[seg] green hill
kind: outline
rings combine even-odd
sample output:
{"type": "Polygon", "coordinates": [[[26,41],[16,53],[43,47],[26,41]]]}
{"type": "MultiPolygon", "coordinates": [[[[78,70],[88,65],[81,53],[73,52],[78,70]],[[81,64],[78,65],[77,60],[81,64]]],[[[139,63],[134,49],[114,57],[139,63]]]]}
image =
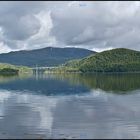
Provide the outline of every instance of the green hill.
{"type": "Polygon", "coordinates": [[[32,70],[30,68],[23,66],[17,66],[5,63],[0,63],[0,75],[16,75],[14,74],[18,75],[17,74],[32,73],[32,70]]]}
{"type": "Polygon", "coordinates": [[[118,49],[114,49],[107,51],[106,51],[99,53],[94,54],[96,55],[91,55],[80,60],[72,61],[70,61],[64,65],[66,67],[64,68],[76,69],[81,72],[136,72],[140,71],[140,52],[138,51],[131,50],[122,48],[116,48],[118,49]]]}

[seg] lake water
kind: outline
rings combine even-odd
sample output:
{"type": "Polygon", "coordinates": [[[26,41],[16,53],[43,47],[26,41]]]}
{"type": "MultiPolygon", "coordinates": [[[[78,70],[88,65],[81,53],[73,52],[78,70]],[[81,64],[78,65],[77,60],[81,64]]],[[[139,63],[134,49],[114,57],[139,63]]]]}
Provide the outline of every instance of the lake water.
{"type": "Polygon", "coordinates": [[[25,76],[16,76],[6,77],[0,76],[0,138],[41,138],[39,139],[48,138],[82,138],[80,139],[90,138],[140,138],[140,74],[49,74],[44,75],[40,74],[41,75],[25,76]]]}

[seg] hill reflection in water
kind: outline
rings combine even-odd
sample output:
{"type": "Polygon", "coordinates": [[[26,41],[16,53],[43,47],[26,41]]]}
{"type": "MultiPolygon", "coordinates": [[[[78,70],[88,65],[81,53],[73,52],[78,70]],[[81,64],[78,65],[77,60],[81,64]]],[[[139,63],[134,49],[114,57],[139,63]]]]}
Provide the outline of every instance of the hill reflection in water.
{"type": "Polygon", "coordinates": [[[37,76],[37,75],[18,77],[0,77],[0,138],[11,138],[15,139],[20,138],[31,138],[35,139],[48,138],[83,138],[81,139],[94,138],[140,138],[140,118],[139,120],[140,112],[139,108],[140,102],[140,74],[79,74],[46,74],[37,76]],[[115,94],[109,94],[111,93],[117,93],[115,94]]]}
{"type": "Polygon", "coordinates": [[[70,84],[75,85],[82,85],[88,87],[90,89],[100,89],[106,91],[111,91],[115,93],[124,92],[122,93],[129,91],[140,89],[140,73],[127,73],[105,74],[101,74],[97,73],[99,74],[54,74],[51,76],[59,80],[65,81],[69,81],[70,84]]]}
{"type": "Polygon", "coordinates": [[[139,73],[131,74],[72,74],[68,73],[58,74],[54,73],[56,74],[42,74],[37,76],[35,75],[10,76],[6,77],[7,76],[0,76],[0,89],[13,90],[20,91],[24,90],[37,93],[48,95],[76,94],[80,94],[89,92],[91,90],[95,90],[100,89],[107,92],[118,93],[122,94],[123,93],[127,93],[134,90],[140,89],[140,75],[139,73]]]}

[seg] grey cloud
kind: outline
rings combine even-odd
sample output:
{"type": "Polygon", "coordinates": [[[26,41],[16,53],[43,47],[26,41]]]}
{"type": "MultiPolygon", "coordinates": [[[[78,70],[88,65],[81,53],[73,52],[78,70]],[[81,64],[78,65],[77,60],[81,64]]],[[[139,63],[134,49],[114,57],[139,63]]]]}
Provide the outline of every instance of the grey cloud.
{"type": "Polygon", "coordinates": [[[30,2],[32,1],[27,2],[21,1],[23,2],[0,2],[0,16],[3,18],[0,18],[0,26],[3,32],[2,37],[0,35],[0,41],[3,42],[12,49],[31,49],[44,47],[49,45],[56,46],[73,46],[82,47],[94,50],[95,49],[103,50],[109,48],[114,48],[123,47],[133,49],[140,50],[140,39],[139,35],[140,31],[140,2],[135,1],[135,2],[130,1],[126,2],[121,2],[117,1],[113,2],[103,2],[69,1],[61,2],[63,1],[55,2],[50,1],[46,2],[30,2]]]}
{"type": "Polygon", "coordinates": [[[87,2],[88,3],[87,7],[72,7],[66,10],[62,10],[56,13],[53,14],[54,18],[53,19],[57,24],[53,29],[53,34],[55,34],[58,40],[61,40],[61,42],[65,42],[68,45],[78,45],[83,46],[92,45],[87,48],[91,48],[93,49],[97,47],[102,48],[112,47],[114,48],[119,47],[123,47],[140,50],[139,49],[139,38],[136,33],[139,29],[139,24],[136,24],[140,22],[140,21],[138,17],[140,17],[139,12],[139,3],[137,2],[106,2],[108,3],[100,2],[89,3],[87,2]],[[129,33],[134,29],[132,28],[136,28],[137,31],[134,33],[129,33]],[[133,45],[135,42],[135,46],[133,45]]]}
{"type": "Polygon", "coordinates": [[[12,20],[8,20],[10,21],[8,23],[4,23],[2,26],[4,30],[4,34],[7,38],[13,40],[11,39],[16,40],[22,40],[26,39],[32,35],[37,33],[38,32],[40,28],[40,24],[38,20],[32,15],[26,15],[28,16],[19,17],[21,18],[15,17],[14,16],[12,20]],[[9,25],[10,22],[10,27],[9,25]]]}

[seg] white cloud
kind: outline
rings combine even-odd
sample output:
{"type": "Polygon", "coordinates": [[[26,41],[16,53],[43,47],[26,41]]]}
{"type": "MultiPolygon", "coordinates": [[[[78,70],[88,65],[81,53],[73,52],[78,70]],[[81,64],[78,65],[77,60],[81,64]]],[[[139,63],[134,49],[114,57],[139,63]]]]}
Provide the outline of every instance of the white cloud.
{"type": "Polygon", "coordinates": [[[0,42],[0,53],[7,53],[11,51],[13,50],[9,48],[4,42],[0,42]]]}
{"type": "Polygon", "coordinates": [[[75,6],[73,5],[78,5],[80,3],[77,1],[72,1],[68,3],[68,7],[75,6]]]}
{"type": "Polygon", "coordinates": [[[27,41],[29,44],[30,46],[30,44],[33,45],[38,45],[42,44],[42,45],[44,44],[48,46],[51,45],[55,45],[56,41],[54,36],[50,36],[50,32],[53,27],[53,25],[51,17],[51,11],[45,12],[47,11],[42,11],[38,14],[34,16],[39,20],[41,27],[40,25],[40,29],[37,34],[34,35],[30,37],[27,41]]]}
{"type": "Polygon", "coordinates": [[[106,48],[93,48],[92,50],[97,52],[101,52],[106,50],[110,50],[114,48],[112,47],[108,47],[106,48]]]}

